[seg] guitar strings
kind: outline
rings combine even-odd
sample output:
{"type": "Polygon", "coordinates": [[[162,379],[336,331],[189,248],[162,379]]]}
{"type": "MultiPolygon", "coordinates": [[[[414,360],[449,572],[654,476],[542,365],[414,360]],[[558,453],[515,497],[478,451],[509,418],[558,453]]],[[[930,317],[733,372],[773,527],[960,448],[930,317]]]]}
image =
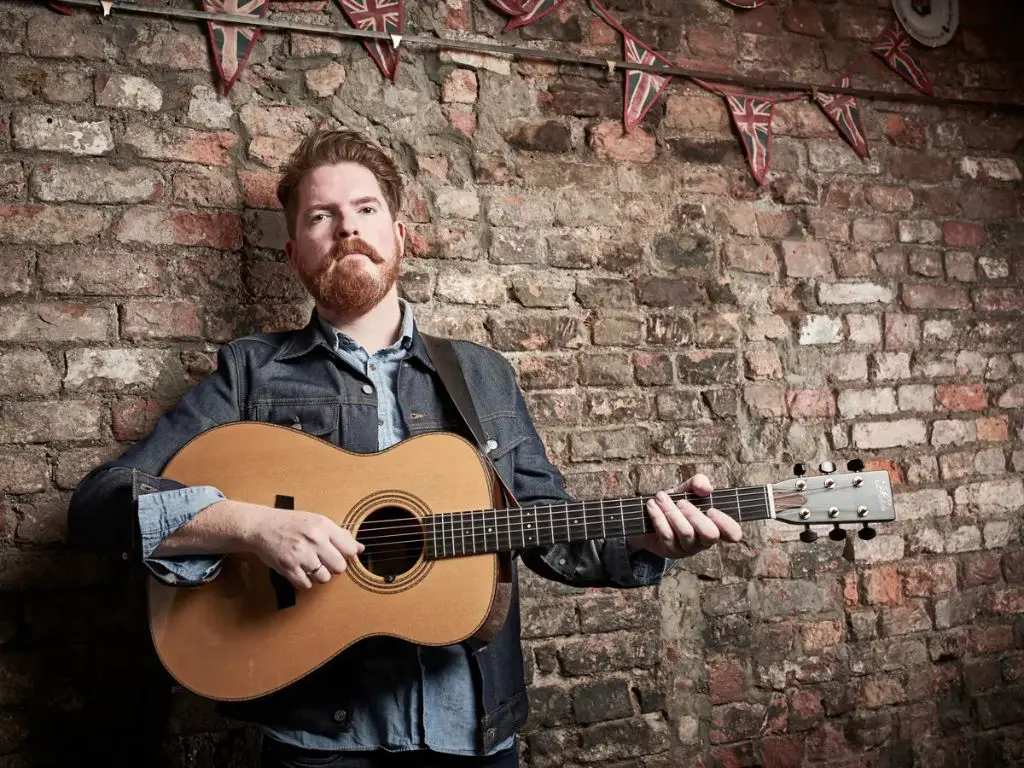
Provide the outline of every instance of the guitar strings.
{"type": "MultiPolygon", "coordinates": [[[[643,508],[652,497],[643,496],[599,501],[577,501],[521,508],[509,508],[503,517],[507,520],[514,520],[517,524],[529,518],[536,519],[536,515],[563,516],[567,514],[577,520],[589,521],[616,518],[615,505],[620,506],[625,511],[626,504],[635,509],[638,504],[643,508]],[[601,507],[598,511],[590,512],[586,510],[601,507]]],[[[766,513],[769,507],[763,486],[750,489],[738,489],[740,493],[729,493],[736,498],[722,499],[720,504],[708,497],[690,493],[669,494],[672,501],[687,500],[699,507],[702,503],[709,508],[713,507],[731,516],[737,515],[746,508],[739,502],[760,502],[752,511],[762,510],[766,513]]],[[[388,521],[367,521],[360,526],[361,531],[416,529],[419,525],[418,519],[398,522],[388,521]]],[[[453,521],[458,516],[468,516],[472,519],[477,515],[494,514],[501,517],[502,509],[485,509],[437,513],[436,517],[449,516],[453,521]]],[[[831,489],[814,489],[799,493],[806,497],[821,493],[830,493],[831,489]]],[[[801,506],[811,509],[806,504],[801,506]]]]}
{"type": "MultiPolygon", "coordinates": [[[[596,507],[613,508],[617,505],[627,505],[644,504],[654,496],[639,496],[616,499],[585,501],[571,501],[550,505],[544,504],[520,508],[510,508],[511,511],[524,517],[535,514],[529,510],[543,510],[552,509],[557,514],[563,514],[567,509],[570,515],[596,507]]],[[[728,489],[729,499],[722,499],[735,505],[741,501],[746,502],[760,500],[767,506],[764,486],[754,486],[746,488],[728,489]]],[[[701,503],[709,503],[714,506],[712,495],[726,493],[721,491],[716,491],[710,496],[703,496],[690,492],[668,494],[673,501],[686,500],[697,506],[701,503]]],[[[446,515],[469,515],[499,513],[506,511],[501,509],[487,509],[485,510],[471,510],[440,513],[446,515]]],[[[363,525],[386,526],[392,524],[386,521],[369,521],[363,525]]],[[[585,516],[600,518],[605,514],[599,511],[594,513],[587,512],[585,516]]],[[[721,509],[721,505],[716,505],[715,509],[721,509]]]]}

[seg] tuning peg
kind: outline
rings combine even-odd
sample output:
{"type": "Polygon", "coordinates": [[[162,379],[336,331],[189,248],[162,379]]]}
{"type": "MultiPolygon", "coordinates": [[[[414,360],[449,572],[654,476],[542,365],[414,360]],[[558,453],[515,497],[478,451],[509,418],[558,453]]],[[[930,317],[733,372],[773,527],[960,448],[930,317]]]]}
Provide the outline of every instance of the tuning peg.
{"type": "Polygon", "coordinates": [[[845,530],[841,528],[837,523],[834,527],[829,533],[829,538],[833,541],[842,541],[846,539],[847,535],[845,530]]]}
{"type": "Polygon", "coordinates": [[[859,472],[864,470],[865,466],[864,462],[859,459],[855,459],[847,462],[847,467],[848,471],[853,472],[859,472]]]}
{"type": "Polygon", "coordinates": [[[870,527],[868,523],[864,523],[862,529],[859,530],[858,533],[859,538],[866,541],[873,539],[876,535],[876,531],[874,528],[870,527]]]}
{"type": "Polygon", "coordinates": [[[802,542],[807,543],[811,543],[815,542],[818,538],[818,534],[810,528],[809,524],[808,526],[805,526],[805,530],[800,533],[799,537],[802,542]]]}
{"type": "Polygon", "coordinates": [[[806,466],[802,463],[796,463],[793,468],[793,473],[798,476],[803,476],[806,472],[806,466]]]}
{"type": "Polygon", "coordinates": [[[819,464],[819,470],[824,474],[830,474],[836,472],[836,466],[833,462],[829,461],[824,461],[819,464]]]}

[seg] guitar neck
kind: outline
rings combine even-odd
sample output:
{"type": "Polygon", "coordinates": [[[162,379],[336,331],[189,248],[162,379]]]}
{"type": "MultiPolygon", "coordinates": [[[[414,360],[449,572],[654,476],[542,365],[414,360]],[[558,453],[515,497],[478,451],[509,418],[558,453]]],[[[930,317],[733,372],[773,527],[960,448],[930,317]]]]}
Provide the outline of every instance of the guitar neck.
{"type": "MultiPolygon", "coordinates": [[[[650,496],[591,501],[574,501],[520,508],[496,509],[435,514],[426,518],[427,559],[436,559],[517,550],[554,544],[647,533],[654,529],[645,508],[650,496]]],[[[685,499],[703,511],[714,508],[743,523],[773,517],[768,485],[715,490],[709,497],[686,493],[669,494],[675,501],[685,499]]]]}

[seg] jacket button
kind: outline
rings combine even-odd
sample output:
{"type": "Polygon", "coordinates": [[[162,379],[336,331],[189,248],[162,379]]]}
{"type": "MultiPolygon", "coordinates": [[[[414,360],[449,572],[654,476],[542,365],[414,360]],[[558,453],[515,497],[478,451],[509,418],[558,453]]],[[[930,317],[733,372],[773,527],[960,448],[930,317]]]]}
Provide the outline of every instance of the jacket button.
{"type": "Polygon", "coordinates": [[[347,716],[346,710],[342,709],[337,709],[333,714],[333,718],[335,722],[339,723],[343,723],[347,716]]]}
{"type": "Polygon", "coordinates": [[[373,387],[369,384],[364,384],[362,387],[362,391],[363,393],[368,395],[373,393],[373,387]]]}

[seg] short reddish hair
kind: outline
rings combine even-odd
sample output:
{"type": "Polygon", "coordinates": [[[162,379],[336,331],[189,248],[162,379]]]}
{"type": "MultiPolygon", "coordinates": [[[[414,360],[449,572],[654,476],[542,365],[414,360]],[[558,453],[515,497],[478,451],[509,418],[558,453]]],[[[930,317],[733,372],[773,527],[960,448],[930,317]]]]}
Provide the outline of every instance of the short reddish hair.
{"type": "Polygon", "coordinates": [[[397,166],[381,147],[359,132],[346,129],[317,130],[305,138],[294,151],[285,165],[282,177],[277,186],[277,197],[285,212],[289,235],[294,236],[298,197],[298,187],[307,174],[319,167],[345,162],[359,163],[372,172],[378,181],[392,216],[396,217],[402,205],[403,180],[397,166]]]}

